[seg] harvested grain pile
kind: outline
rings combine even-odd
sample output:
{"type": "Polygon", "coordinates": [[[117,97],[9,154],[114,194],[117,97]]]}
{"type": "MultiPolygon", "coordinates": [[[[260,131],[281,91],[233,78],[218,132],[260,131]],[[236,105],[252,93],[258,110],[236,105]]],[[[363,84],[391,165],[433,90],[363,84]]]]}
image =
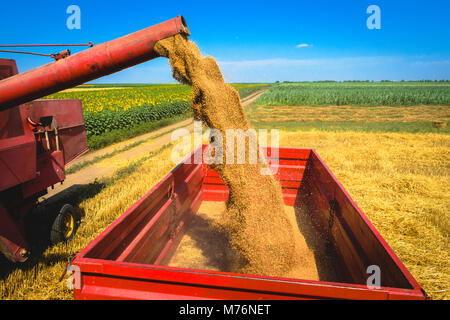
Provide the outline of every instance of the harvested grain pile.
{"type": "MultiPolygon", "coordinates": [[[[183,237],[172,258],[168,265],[172,267],[221,271],[229,272],[233,261],[234,253],[229,246],[228,235],[221,230],[216,228],[216,223],[220,220],[222,212],[225,210],[225,203],[221,202],[215,202],[203,201],[190,226],[183,237]]],[[[292,224],[297,230],[296,240],[301,242],[299,246],[305,248],[304,243],[308,243],[309,250],[301,251],[301,258],[306,261],[316,261],[317,268],[304,268],[303,263],[293,270],[286,276],[309,280],[316,280],[336,282],[344,282],[343,277],[337,272],[339,263],[333,251],[327,250],[327,243],[319,232],[315,231],[312,221],[306,208],[299,207],[285,206],[285,211],[292,224]]]]}
{"type": "MultiPolygon", "coordinates": [[[[222,178],[229,185],[230,195],[227,206],[220,223],[220,228],[224,229],[229,235],[231,244],[237,254],[232,264],[231,270],[237,272],[280,276],[291,275],[292,270],[302,268],[316,269],[314,261],[301,261],[300,259],[308,249],[305,243],[297,240],[301,238],[294,235],[294,229],[284,210],[280,184],[270,175],[261,175],[261,170],[266,164],[249,164],[246,160],[245,164],[238,164],[216,164],[214,167],[222,178]]],[[[179,81],[193,86],[192,106],[195,117],[211,128],[221,130],[223,138],[226,142],[226,130],[231,129],[249,130],[249,125],[240,101],[238,92],[229,85],[225,83],[216,61],[211,57],[202,57],[197,46],[182,35],[177,35],[160,41],[153,47],[159,55],[169,58],[174,78],[179,81]]],[[[226,145],[223,145],[223,155],[227,152],[226,145]]],[[[237,154],[234,149],[235,161],[237,154]]],[[[250,150],[246,150],[247,156],[250,150]]]]}

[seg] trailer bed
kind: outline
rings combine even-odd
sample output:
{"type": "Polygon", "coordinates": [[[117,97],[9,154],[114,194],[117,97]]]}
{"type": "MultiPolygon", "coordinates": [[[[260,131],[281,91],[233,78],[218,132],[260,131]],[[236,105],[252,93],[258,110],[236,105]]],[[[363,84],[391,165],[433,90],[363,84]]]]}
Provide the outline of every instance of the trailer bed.
{"type": "MultiPolygon", "coordinates": [[[[205,220],[217,218],[223,204],[228,198],[228,188],[216,172],[204,163],[181,163],[76,256],[72,264],[76,266],[74,299],[426,299],[426,294],[392,250],[361,211],[314,150],[310,149],[280,148],[267,150],[269,165],[274,166],[279,158],[278,171],[275,177],[280,181],[285,204],[296,216],[301,230],[316,258],[319,275],[318,279],[296,278],[285,278],[276,276],[240,274],[227,271],[226,242],[211,228],[205,227],[205,220]],[[372,265],[379,266],[381,273],[381,287],[369,288],[366,281],[370,275],[367,268],[372,265]],[[199,250],[195,259],[186,259],[186,249],[199,250]],[[197,238],[196,244],[186,246],[186,237],[197,238]]],[[[208,146],[203,145],[190,156],[193,161],[195,152],[204,152],[208,146]]]]}

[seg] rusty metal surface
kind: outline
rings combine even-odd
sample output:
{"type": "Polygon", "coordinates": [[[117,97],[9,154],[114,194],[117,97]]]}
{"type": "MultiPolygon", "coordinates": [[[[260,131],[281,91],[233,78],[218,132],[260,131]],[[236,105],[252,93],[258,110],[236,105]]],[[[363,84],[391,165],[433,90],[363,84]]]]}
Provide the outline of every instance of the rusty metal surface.
{"type": "Polygon", "coordinates": [[[19,73],[18,72],[17,66],[15,60],[11,59],[6,59],[0,58],[0,80],[10,77],[19,73]]]}
{"type": "Polygon", "coordinates": [[[98,78],[124,69],[157,57],[153,50],[154,44],[159,40],[181,33],[189,35],[189,30],[182,15],[175,18],[111,41],[103,43],[68,57],[0,81],[0,110],[10,108],[45,96],[98,78]]]}
{"type": "MultiPolygon", "coordinates": [[[[10,109],[8,120],[0,136],[0,192],[4,190],[27,181],[34,178],[36,174],[36,141],[34,135],[28,127],[24,125],[24,114],[22,109],[18,108],[10,109]]],[[[1,111],[0,116],[2,116],[1,111]]]]}
{"type": "Polygon", "coordinates": [[[21,185],[22,189],[23,197],[26,198],[30,197],[65,179],[64,162],[63,155],[62,151],[55,151],[51,153],[46,152],[39,155],[37,159],[37,167],[39,171],[39,175],[37,175],[35,179],[26,182],[21,185]]]}
{"type": "MultiPolygon", "coordinates": [[[[17,66],[15,60],[9,59],[1,59],[0,57],[0,80],[10,77],[17,74],[18,72],[17,66]]],[[[10,112],[9,110],[3,110],[5,111],[0,111],[0,139],[6,134],[4,129],[7,123],[8,123],[10,112]]]]}
{"type": "MultiPolygon", "coordinates": [[[[25,116],[34,122],[39,122],[41,118],[48,117],[53,117],[58,130],[59,146],[63,152],[64,164],[68,164],[81,154],[88,151],[87,139],[84,122],[81,100],[72,99],[70,100],[37,100],[27,103],[22,106],[25,116]]],[[[52,150],[57,150],[56,139],[54,130],[48,131],[49,142],[52,150]]]]}
{"type": "Polygon", "coordinates": [[[8,211],[3,205],[0,200],[0,251],[10,260],[14,262],[21,262],[25,261],[27,257],[22,254],[23,252],[24,254],[28,245],[23,235],[23,232],[21,224],[11,217],[10,213],[8,211]]]}

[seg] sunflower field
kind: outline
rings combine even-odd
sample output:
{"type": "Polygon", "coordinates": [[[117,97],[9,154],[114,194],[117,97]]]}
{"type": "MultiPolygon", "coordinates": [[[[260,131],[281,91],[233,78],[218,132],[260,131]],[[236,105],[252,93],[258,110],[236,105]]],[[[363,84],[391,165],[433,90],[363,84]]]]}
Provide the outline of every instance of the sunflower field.
{"type": "MultiPolygon", "coordinates": [[[[78,99],[82,100],[83,109],[86,129],[88,137],[100,135],[119,129],[125,129],[134,127],[141,124],[166,119],[185,114],[190,113],[190,97],[192,90],[190,86],[178,84],[155,84],[153,85],[109,85],[85,85],[57,93],[46,97],[48,99],[78,99]]],[[[260,84],[232,84],[233,87],[244,95],[248,95],[267,86],[260,84]]]]}

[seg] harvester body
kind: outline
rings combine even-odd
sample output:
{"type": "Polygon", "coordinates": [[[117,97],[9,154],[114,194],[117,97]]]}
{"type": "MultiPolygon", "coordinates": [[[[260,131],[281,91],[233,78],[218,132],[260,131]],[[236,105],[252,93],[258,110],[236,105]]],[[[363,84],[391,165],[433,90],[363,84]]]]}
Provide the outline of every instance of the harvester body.
{"type": "MultiPolygon", "coordinates": [[[[24,220],[31,211],[39,198],[47,193],[47,188],[64,181],[65,177],[65,166],[78,157],[88,151],[87,140],[82,109],[81,100],[35,100],[0,112],[0,175],[0,250],[9,260],[21,262],[27,260],[29,248],[24,230],[24,220]]],[[[12,76],[17,73],[17,68],[14,60],[0,59],[0,70],[6,70],[3,75],[12,76]]]]}
{"type": "Polygon", "coordinates": [[[105,43],[100,44],[75,54],[23,73],[19,73],[15,61],[10,59],[0,59],[0,250],[10,261],[23,262],[29,257],[29,247],[24,230],[24,220],[30,213],[40,197],[47,193],[47,188],[65,180],[65,166],[88,150],[81,100],[35,100],[46,96],[113,73],[157,57],[153,50],[155,43],[159,40],[178,34],[190,35],[189,30],[182,15],[170,20],[105,43]]]}

